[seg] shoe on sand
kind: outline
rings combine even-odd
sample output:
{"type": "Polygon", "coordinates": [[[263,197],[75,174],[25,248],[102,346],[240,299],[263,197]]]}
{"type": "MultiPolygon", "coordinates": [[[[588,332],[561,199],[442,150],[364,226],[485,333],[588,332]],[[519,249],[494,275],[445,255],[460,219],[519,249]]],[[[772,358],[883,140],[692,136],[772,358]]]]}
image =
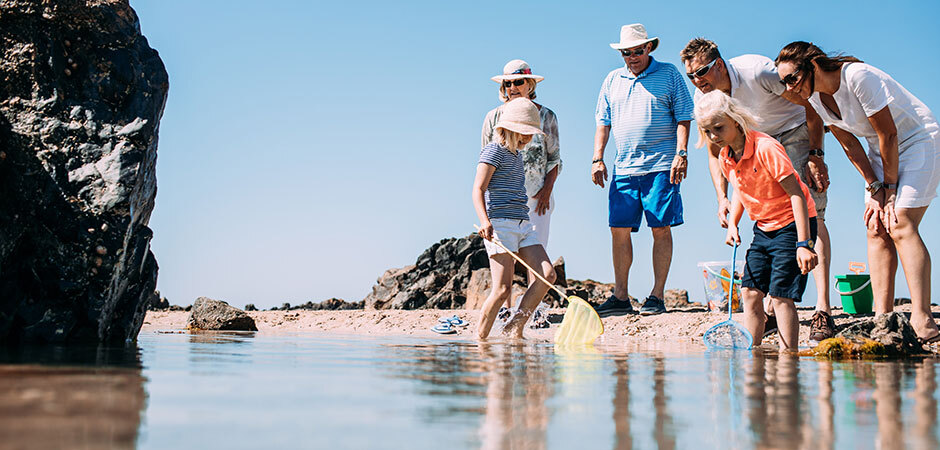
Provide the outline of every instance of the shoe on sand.
{"type": "Polygon", "coordinates": [[[666,308],[663,300],[655,296],[649,295],[645,300],[640,310],[640,315],[652,315],[661,314],[666,312],[666,308]]]}
{"type": "Polygon", "coordinates": [[[811,319],[810,334],[810,339],[817,342],[834,337],[835,325],[831,315],[823,311],[816,311],[811,319]]]}
{"type": "Polygon", "coordinates": [[[612,295],[606,301],[595,309],[599,317],[618,316],[629,314],[633,314],[635,312],[629,300],[622,300],[612,295]]]}

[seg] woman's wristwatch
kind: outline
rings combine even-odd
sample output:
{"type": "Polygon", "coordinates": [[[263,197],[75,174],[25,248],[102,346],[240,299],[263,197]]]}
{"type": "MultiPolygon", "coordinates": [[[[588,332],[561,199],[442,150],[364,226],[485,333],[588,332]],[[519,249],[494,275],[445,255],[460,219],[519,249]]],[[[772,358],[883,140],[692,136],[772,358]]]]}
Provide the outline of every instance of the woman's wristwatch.
{"type": "Polygon", "coordinates": [[[882,182],[880,180],[876,180],[866,186],[866,191],[868,191],[870,195],[874,195],[877,191],[887,186],[882,182]]]}

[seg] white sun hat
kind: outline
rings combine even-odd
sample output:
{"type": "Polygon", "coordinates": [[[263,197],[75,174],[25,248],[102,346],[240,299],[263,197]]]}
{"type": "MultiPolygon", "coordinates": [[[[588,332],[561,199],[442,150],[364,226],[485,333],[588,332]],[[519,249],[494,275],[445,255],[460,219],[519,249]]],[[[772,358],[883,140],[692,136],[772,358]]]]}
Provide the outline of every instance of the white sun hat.
{"type": "Polygon", "coordinates": [[[659,37],[648,38],[647,32],[642,24],[636,23],[622,26],[620,36],[620,42],[609,44],[611,48],[619,50],[636,47],[652,41],[651,52],[657,48],[659,41],[659,37]]]}
{"type": "Polygon", "coordinates": [[[523,98],[516,98],[506,103],[500,107],[500,116],[494,128],[502,128],[524,135],[545,134],[540,128],[541,122],[539,112],[536,106],[531,100],[523,98]]]}
{"type": "Polygon", "coordinates": [[[502,75],[495,76],[491,78],[494,82],[501,83],[506,80],[513,80],[523,78],[529,78],[538,82],[542,81],[544,77],[532,74],[532,70],[525,60],[516,59],[510,61],[504,66],[502,75]]]}

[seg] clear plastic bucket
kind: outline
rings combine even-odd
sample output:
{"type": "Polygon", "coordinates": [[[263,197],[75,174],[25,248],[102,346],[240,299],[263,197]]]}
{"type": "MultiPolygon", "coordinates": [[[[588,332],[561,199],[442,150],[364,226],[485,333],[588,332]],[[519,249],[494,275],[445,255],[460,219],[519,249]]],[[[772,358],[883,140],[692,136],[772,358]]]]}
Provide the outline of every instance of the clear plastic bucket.
{"type": "MultiPolygon", "coordinates": [[[[706,303],[709,310],[716,311],[722,310],[727,311],[728,291],[731,283],[728,271],[731,265],[730,261],[711,261],[709,262],[699,262],[698,267],[702,270],[705,293],[706,303]]],[[[734,291],[732,295],[734,312],[741,312],[740,295],[740,280],[744,265],[744,261],[738,260],[735,262],[734,285],[734,291]]]]}

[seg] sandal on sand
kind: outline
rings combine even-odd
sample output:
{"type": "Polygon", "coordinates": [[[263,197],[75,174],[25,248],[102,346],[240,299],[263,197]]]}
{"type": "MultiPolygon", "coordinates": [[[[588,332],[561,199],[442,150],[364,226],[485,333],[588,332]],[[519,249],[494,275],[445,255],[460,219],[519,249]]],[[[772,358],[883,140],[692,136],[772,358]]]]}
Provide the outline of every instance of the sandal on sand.
{"type": "Polygon", "coordinates": [[[435,326],[430,328],[431,331],[441,334],[452,334],[457,333],[453,325],[449,322],[444,322],[446,323],[441,323],[435,326]]]}
{"type": "Polygon", "coordinates": [[[938,332],[938,333],[928,338],[923,338],[919,337],[917,338],[918,342],[922,345],[926,345],[937,341],[940,341],[940,332],[938,332]]]}
{"type": "Polygon", "coordinates": [[[442,317],[438,319],[439,322],[444,323],[448,323],[453,326],[460,327],[465,327],[469,325],[469,322],[462,319],[455,315],[450,317],[442,317]]]}

